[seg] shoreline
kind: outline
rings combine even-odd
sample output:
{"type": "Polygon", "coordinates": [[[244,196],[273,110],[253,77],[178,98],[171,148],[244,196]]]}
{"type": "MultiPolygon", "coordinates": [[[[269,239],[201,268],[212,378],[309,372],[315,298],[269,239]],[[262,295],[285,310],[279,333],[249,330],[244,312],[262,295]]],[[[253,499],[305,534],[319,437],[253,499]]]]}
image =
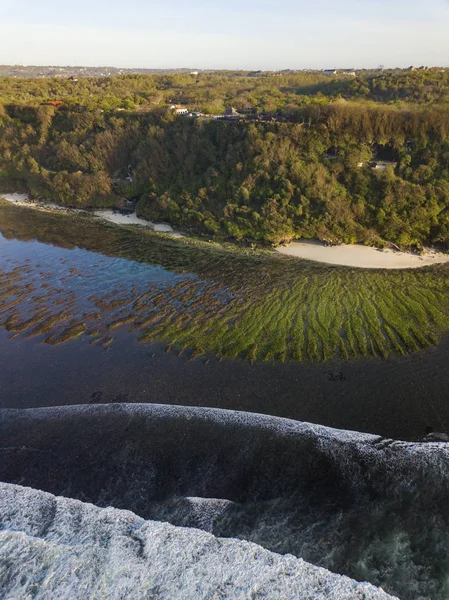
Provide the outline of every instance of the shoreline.
{"type": "Polygon", "coordinates": [[[359,244],[334,246],[328,246],[317,240],[304,240],[302,241],[293,241],[288,247],[277,247],[276,251],[280,254],[311,261],[332,265],[368,269],[384,269],[388,270],[421,268],[449,262],[449,255],[433,250],[428,250],[422,255],[414,254],[410,252],[402,252],[390,249],[380,250],[376,248],[359,244]]]}
{"type": "Polygon", "coordinates": [[[72,208],[59,205],[52,202],[42,201],[32,202],[27,194],[17,193],[6,193],[0,192],[0,198],[15,205],[49,212],[64,212],[70,214],[82,214],[86,215],[119,225],[136,225],[149,228],[153,231],[160,233],[165,233],[175,237],[183,237],[182,233],[174,231],[172,227],[165,223],[154,223],[138,217],[135,212],[130,214],[123,214],[108,208],[91,211],[76,208],[72,208]]]}
{"type": "Polygon", "coordinates": [[[445,391],[449,348],[447,306],[440,282],[447,279],[446,268],[423,271],[359,272],[348,269],[317,267],[283,258],[247,263],[222,254],[215,270],[213,253],[199,251],[200,278],[182,279],[196,270],[197,250],[188,248],[189,241],[174,241],[143,228],[104,227],[100,221],[15,209],[5,202],[2,211],[2,228],[8,236],[1,240],[4,288],[13,300],[20,299],[22,309],[9,305],[2,321],[11,317],[8,328],[0,328],[0,371],[5,375],[0,383],[0,395],[11,407],[30,404],[73,403],[123,402],[126,398],[142,402],[162,398],[172,404],[189,403],[271,414],[392,437],[423,436],[427,428],[437,431],[449,431],[445,391]],[[157,333],[151,319],[154,305],[141,303],[139,317],[133,307],[143,290],[158,291],[161,283],[164,290],[163,320],[157,333]],[[245,317],[239,304],[221,313],[215,309],[231,299],[221,293],[231,285],[238,303],[244,292],[251,312],[245,317]],[[162,270],[114,259],[136,259],[136,251],[151,265],[172,269],[174,286],[166,285],[162,270]],[[320,320],[324,329],[301,338],[305,323],[313,323],[323,306],[332,308],[320,320]],[[277,305],[265,292],[273,288],[268,275],[281,272],[274,286],[287,292],[277,305]],[[181,310],[193,300],[198,304],[181,339],[178,333],[186,324],[181,310]],[[50,317],[71,310],[65,322],[49,323],[43,335],[38,328],[50,317]],[[370,333],[365,349],[353,338],[356,326],[370,333]],[[257,353],[246,342],[250,326],[262,329],[251,341],[263,350],[257,353]],[[393,329],[378,332],[384,317],[392,319],[393,329]],[[219,324],[228,322],[233,315],[236,335],[219,324]],[[130,315],[135,314],[142,326],[131,328],[130,315]],[[19,293],[12,285],[15,276],[22,277],[19,293]],[[406,338],[400,348],[393,343],[404,331],[406,338]],[[8,267],[22,266],[10,280],[8,267]],[[435,317],[441,325],[441,337],[432,324],[435,317]],[[162,244],[153,244],[153,235],[166,239],[162,244]],[[229,271],[235,272],[230,280],[220,276],[229,271]],[[51,289],[66,290],[55,298],[51,289]],[[329,332],[334,331],[343,341],[342,345],[329,332]],[[203,286],[204,275],[212,284],[203,286]],[[38,312],[49,306],[51,313],[38,312]],[[297,315],[296,324],[287,317],[297,315]],[[144,328],[149,337],[141,340],[144,328]],[[118,302],[117,310],[107,304],[118,302]],[[375,309],[366,316],[366,307],[375,309]],[[32,243],[18,245],[15,240],[32,243]],[[198,324],[206,323],[198,333],[198,324]],[[42,343],[48,335],[50,344],[42,343]]]}
{"type": "MultiPolygon", "coordinates": [[[[349,245],[329,246],[318,240],[297,240],[292,242],[287,246],[279,246],[273,249],[273,254],[276,254],[329,265],[363,269],[393,270],[402,269],[415,269],[442,264],[449,263],[449,255],[432,249],[427,249],[423,255],[389,249],[380,249],[360,244],[349,245]]],[[[0,193],[0,198],[12,204],[46,212],[61,212],[74,215],[81,214],[120,226],[125,225],[131,225],[146,228],[157,233],[163,233],[175,238],[190,237],[180,232],[174,230],[168,223],[155,223],[138,217],[135,212],[130,214],[125,214],[106,208],[89,211],[84,209],[66,207],[51,202],[30,200],[28,194],[22,193],[0,193]]]]}
{"type": "Polygon", "coordinates": [[[123,214],[112,209],[99,209],[91,213],[89,213],[100,219],[110,222],[117,225],[136,225],[149,228],[156,232],[168,234],[174,237],[183,237],[183,234],[174,230],[168,223],[154,223],[138,217],[135,212],[128,214],[123,214]]]}

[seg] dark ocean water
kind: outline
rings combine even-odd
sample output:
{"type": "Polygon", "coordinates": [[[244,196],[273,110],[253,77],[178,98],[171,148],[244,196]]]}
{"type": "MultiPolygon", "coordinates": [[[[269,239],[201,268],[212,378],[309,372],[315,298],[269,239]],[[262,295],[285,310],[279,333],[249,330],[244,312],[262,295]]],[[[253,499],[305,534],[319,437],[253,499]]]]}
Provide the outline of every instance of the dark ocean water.
{"type": "Polygon", "coordinates": [[[229,281],[246,277],[237,260],[227,271],[226,262],[211,265],[211,253],[155,240],[147,242],[144,258],[134,236],[119,229],[41,215],[38,219],[29,211],[0,224],[0,480],[107,506],[130,509],[141,517],[202,529],[220,536],[250,540],[280,554],[291,553],[329,570],[380,586],[402,598],[438,600],[449,597],[449,468],[447,444],[393,442],[397,440],[421,440],[428,432],[449,433],[449,339],[423,351],[396,358],[305,363],[218,358],[212,352],[197,356],[187,347],[182,351],[158,340],[157,319],[165,310],[174,337],[182,336],[183,324],[199,315],[224,308],[235,290],[229,281]],[[140,342],[141,333],[157,331],[140,342]]]}
{"type": "MultiPolygon", "coordinates": [[[[194,304],[201,299],[202,279],[186,267],[175,271],[168,268],[172,257],[163,244],[150,246],[155,263],[141,262],[138,250],[126,239],[117,239],[116,228],[107,228],[98,232],[86,231],[75,221],[65,220],[62,227],[55,217],[42,215],[36,221],[34,211],[26,211],[26,219],[9,219],[0,236],[0,270],[2,291],[12,286],[18,288],[0,306],[0,407],[19,408],[89,403],[142,402],[214,407],[249,411],[291,418],[341,428],[374,433],[400,439],[419,439],[429,431],[449,432],[449,340],[443,340],[439,345],[414,354],[385,360],[367,359],[310,364],[304,363],[256,362],[252,365],[245,360],[219,359],[212,355],[193,358],[188,352],[180,354],[157,342],[139,343],[138,334],[125,324],[110,330],[106,324],[122,317],[122,298],[128,305],[151,289],[152,294],[166,293],[180,316],[191,309],[185,300],[178,300],[174,290],[193,281],[196,296],[187,301],[194,304]],[[92,321],[81,334],[63,343],[46,343],[60,340],[64,333],[88,319],[92,321]],[[41,332],[40,328],[48,316],[64,313],[62,317],[41,332]],[[86,241],[92,250],[80,249],[72,241],[77,238],[86,241]],[[136,253],[136,261],[116,255],[136,253]],[[97,338],[91,334],[98,324],[102,329],[97,338]],[[37,320],[27,327],[26,320],[37,314],[37,320]]],[[[176,259],[177,264],[197,251],[194,247],[176,259]]],[[[226,287],[219,300],[225,302],[226,287]]]]}
{"type": "Polygon", "coordinates": [[[0,406],[13,408],[118,402],[142,402],[214,407],[247,411],[291,418],[339,428],[375,433],[397,439],[421,439],[431,427],[435,432],[449,432],[449,345],[446,341],[439,347],[413,356],[385,361],[357,361],[350,364],[314,365],[287,364],[251,365],[243,361],[217,360],[212,357],[207,365],[204,360],[191,361],[171,353],[156,345],[145,346],[138,343],[133,335],[125,332],[118,336],[109,353],[81,338],[56,347],[47,346],[35,340],[18,339],[10,340],[6,331],[0,331],[0,406]]]}
{"type": "MultiPolygon", "coordinates": [[[[141,404],[119,404],[24,410],[0,410],[0,437],[3,441],[0,465],[0,480],[96,504],[131,510],[140,517],[208,531],[219,537],[245,539],[280,554],[292,554],[331,571],[374,584],[403,599],[443,599],[449,597],[449,446],[445,443],[406,443],[375,436],[334,430],[298,422],[234,411],[141,404]]],[[[51,512],[26,519],[51,524],[51,512]]],[[[70,512],[65,518],[70,526],[74,518],[70,512]]]]}

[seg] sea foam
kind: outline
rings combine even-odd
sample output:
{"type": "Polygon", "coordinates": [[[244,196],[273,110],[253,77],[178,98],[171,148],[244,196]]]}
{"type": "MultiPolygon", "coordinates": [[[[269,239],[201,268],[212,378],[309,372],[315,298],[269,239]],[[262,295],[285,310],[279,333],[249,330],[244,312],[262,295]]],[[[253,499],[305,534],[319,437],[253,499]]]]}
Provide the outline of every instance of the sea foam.
{"type": "Polygon", "coordinates": [[[1,597],[6,599],[29,598],[51,600],[60,598],[115,600],[124,599],[204,600],[263,598],[314,600],[386,600],[393,597],[367,583],[358,583],[343,576],[336,575],[291,556],[279,556],[251,543],[228,539],[220,539],[199,530],[177,527],[164,523],[146,521],[127,511],[110,508],[101,509],[92,505],[19,486],[0,484],[0,581],[1,597]]]}
{"type": "Polygon", "coordinates": [[[372,435],[330,429],[322,426],[254,414],[203,408],[124,404],[0,411],[0,436],[1,442],[0,481],[23,485],[105,507],[130,510],[144,519],[204,530],[219,538],[239,538],[281,555],[293,555],[312,564],[361,582],[366,581],[395,595],[412,600],[449,598],[449,444],[440,442],[406,443],[372,435]]]}

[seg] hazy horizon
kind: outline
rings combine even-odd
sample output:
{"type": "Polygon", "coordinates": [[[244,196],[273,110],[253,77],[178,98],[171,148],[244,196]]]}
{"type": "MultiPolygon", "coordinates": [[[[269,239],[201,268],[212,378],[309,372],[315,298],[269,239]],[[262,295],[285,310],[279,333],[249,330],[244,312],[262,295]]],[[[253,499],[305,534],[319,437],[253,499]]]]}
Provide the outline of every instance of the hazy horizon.
{"type": "Polygon", "coordinates": [[[0,62],[6,64],[68,66],[114,66],[120,68],[175,68],[260,70],[345,68],[406,67],[411,65],[444,66],[449,63],[449,0],[430,0],[424,4],[415,0],[364,0],[363,5],[355,0],[344,0],[338,5],[328,0],[316,0],[311,4],[302,0],[282,0],[277,3],[249,0],[243,5],[231,0],[221,5],[205,0],[193,0],[187,5],[177,0],[169,4],[158,0],[149,4],[141,0],[130,0],[127,4],[118,0],[99,0],[95,3],[81,0],[74,6],[65,6],[54,0],[42,0],[39,4],[28,0],[18,0],[3,10],[0,43],[0,62]]]}
{"type": "Polygon", "coordinates": [[[387,70],[406,69],[412,66],[416,68],[422,67],[429,68],[449,68],[448,64],[426,64],[418,62],[414,64],[409,63],[406,65],[378,65],[362,66],[346,65],[342,68],[329,63],[326,68],[300,67],[292,67],[286,66],[279,69],[257,69],[249,66],[245,68],[216,67],[204,68],[193,65],[184,66],[182,65],[166,67],[154,65],[148,66],[143,65],[139,66],[131,65],[126,67],[113,64],[94,64],[74,63],[70,64],[56,63],[31,63],[27,64],[21,63],[5,63],[0,66],[5,67],[44,68],[62,68],[75,69],[79,68],[96,69],[138,70],[173,71],[201,71],[205,72],[224,71],[239,72],[254,71],[269,72],[292,71],[319,71],[335,69],[342,72],[345,68],[357,70],[372,70],[380,68],[387,70]]]}

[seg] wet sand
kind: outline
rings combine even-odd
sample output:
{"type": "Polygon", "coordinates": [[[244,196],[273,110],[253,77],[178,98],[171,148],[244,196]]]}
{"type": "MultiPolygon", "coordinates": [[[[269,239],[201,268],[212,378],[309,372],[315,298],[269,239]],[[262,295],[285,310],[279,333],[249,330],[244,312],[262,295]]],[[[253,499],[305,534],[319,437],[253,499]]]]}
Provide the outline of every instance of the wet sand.
{"type": "Polygon", "coordinates": [[[326,246],[321,242],[313,240],[305,240],[291,243],[288,247],[278,247],[277,251],[281,254],[328,264],[371,269],[397,269],[418,268],[431,265],[449,262],[449,255],[431,250],[426,251],[422,256],[416,254],[396,251],[389,249],[382,250],[358,244],[354,245],[326,246]]]}

